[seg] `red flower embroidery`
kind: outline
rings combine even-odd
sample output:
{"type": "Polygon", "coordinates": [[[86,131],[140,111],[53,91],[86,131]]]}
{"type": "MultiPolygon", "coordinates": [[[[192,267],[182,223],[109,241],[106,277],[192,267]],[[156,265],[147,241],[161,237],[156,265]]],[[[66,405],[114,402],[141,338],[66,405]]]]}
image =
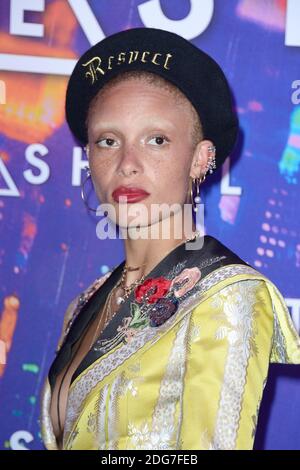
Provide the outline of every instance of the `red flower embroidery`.
{"type": "Polygon", "coordinates": [[[151,304],[157,302],[160,298],[164,297],[169,290],[172,281],[169,280],[163,277],[159,277],[157,278],[152,278],[145,280],[143,284],[137,287],[134,292],[135,298],[139,303],[143,302],[145,297],[147,302],[151,304]]]}

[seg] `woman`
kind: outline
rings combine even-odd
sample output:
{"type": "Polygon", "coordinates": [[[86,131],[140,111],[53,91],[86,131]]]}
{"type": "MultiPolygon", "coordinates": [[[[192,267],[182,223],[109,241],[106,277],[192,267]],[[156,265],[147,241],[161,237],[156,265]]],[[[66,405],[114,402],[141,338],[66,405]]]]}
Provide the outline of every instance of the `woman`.
{"type": "Polygon", "coordinates": [[[134,28],[108,37],[88,50],[79,60],[70,78],[66,98],[66,117],[71,130],[86,149],[92,180],[99,200],[111,208],[108,218],[120,228],[123,236],[126,260],[97,280],[72,301],[66,312],[56,357],[50,369],[42,395],[41,425],[43,441],[48,449],[252,449],[260,404],[268,373],[269,362],[300,364],[300,340],[281,294],[273,283],[213,237],[206,235],[202,238],[194,222],[186,227],[187,214],[182,209],[189,201],[196,212],[200,185],[206,176],[221,165],[234,146],[238,129],[237,117],[232,107],[228,84],[221,69],[212,58],[176,34],[153,28],[134,28]],[[137,222],[133,214],[138,202],[145,210],[137,222]],[[152,207],[165,202],[167,210],[152,214],[152,207]],[[168,238],[163,236],[165,221],[170,221],[168,238]],[[174,205],[176,209],[170,213],[168,208],[174,205]]]}

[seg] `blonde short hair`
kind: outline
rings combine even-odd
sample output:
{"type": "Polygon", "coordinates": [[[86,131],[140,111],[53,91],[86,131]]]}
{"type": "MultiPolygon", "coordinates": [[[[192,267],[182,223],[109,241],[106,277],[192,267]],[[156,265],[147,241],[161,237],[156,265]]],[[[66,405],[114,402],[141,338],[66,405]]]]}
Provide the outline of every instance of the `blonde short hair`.
{"type": "Polygon", "coordinates": [[[190,110],[193,124],[191,137],[192,139],[192,146],[195,147],[203,138],[203,130],[199,115],[190,100],[182,93],[180,89],[167,80],[155,73],[141,70],[133,70],[120,73],[112,78],[103,86],[95,97],[91,101],[89,106],[85,123],[87,129],[88,125],[88,117],[90,112],[99,96],[100,95],[115,85],[129,79],[138,79],[144,81],[144,82],[153,84],[169,91],[173,95],[176,100],[177,104],[186,103],[190,110]]]}

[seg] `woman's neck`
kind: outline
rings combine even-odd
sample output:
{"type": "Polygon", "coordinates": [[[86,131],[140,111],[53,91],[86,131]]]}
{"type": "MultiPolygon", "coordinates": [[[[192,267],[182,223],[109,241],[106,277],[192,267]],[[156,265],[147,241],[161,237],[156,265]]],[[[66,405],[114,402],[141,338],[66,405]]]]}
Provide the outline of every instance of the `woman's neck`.
{"type": "Polygon", "coordinates": [[[162,232],[161,227],[161,221],[158,222],[157,230],[151,231],[152,226],[142,227],[134,232],[141,234],[139,239],[135,234],[135,238],[131,237],[133,230],[126,232],[126,236],[124,237],[125,249],[125,258],[127,266],[135,268],[140,267],[140,269],[132,271],[127,271],[125,285],[128,286],[140,278],[144,275],[148,275],[152,270],[165,256],[194,235],[196,228],[194,223],[190,224],[187,229],[184,230],[177,225],[176,231],[174,228],[175,224],[171,220],[169,226],[170,228],[169,233],[162,232]],[[153,233],[157,234],[154,239],[153,233]]]}

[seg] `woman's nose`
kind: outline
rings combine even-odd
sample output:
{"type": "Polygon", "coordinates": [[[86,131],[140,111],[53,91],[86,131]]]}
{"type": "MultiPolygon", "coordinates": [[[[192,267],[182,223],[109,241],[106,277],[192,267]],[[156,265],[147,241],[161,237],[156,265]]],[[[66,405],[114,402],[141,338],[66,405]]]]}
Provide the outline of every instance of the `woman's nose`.
{"type": "Polygon", "coordinates": [[[141,151],[135,145],[131,144],[127,144],[123,146],[123,147],[120,153],[120,160],[118,170],[125,174],[129,174],[133,172],[135,173],[140,172],[142,168],[141,163],[141,151]]]}

